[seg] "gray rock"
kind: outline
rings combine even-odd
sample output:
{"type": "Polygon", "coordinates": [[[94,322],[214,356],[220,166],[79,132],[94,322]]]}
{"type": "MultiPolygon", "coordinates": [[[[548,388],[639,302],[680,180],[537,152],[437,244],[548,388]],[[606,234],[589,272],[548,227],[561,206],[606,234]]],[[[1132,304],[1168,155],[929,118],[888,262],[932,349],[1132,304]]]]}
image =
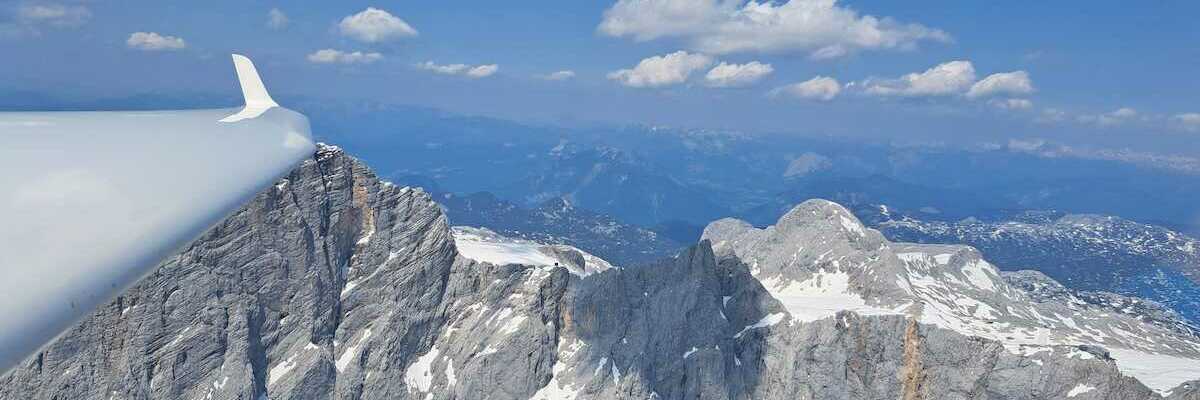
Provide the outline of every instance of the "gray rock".
{"type": "Polygon", "coordinates": [[[1185,382],[1172,390],[1170,395],[1165,398],[1172,400],[1195,400],[1200,399],[1200,380],[1185,382]]]}
{"type": "Polygon", "coordinates": [[[378,181],[364,166],[333,148],[323,148],[317,155],[220,224],[108,306],[103,307],[2,380],[0,399],[172,398],[257,399],[268,393],[275,398],[326,398],[363,392],[366,371],[379,370],[377,379],[401,373],[393,365],[406,365],[441,327],[440,305],[455,252],[444,216],[428,196],[418,190],[396,188],[378,181]]]}
{"type": "MultiPolygon", "coordinates": [[[[1160,397],[1135,379],[1121,376],[1113,359],[1094,355],[1103,350],[1060,345],[1026,349],[920,322],[911,315],[840,311],[823,318],[801,318],[760,282],[801,282],[837,269],[887,260],[880,268],[853,274],[849,286],[873,307],[887,306],[911,294],[894,280],[919,268],[928,276],[969,278],[936,262],[900,262],[896,249],[875,232],[841,224],[839,209],[818,202],[799,209],[821,218],[797,216],[764,233],[728,220],[709,227],[754,243],[750,248],[704,241],[677,255],[642,268],[611,268],[580,276],[563,267],[481,263],[459,255],[446,216],[424,191],[381,183],[365,166],[335,148],[323,146],[314,157],[109,305],[100,309],[0,381],[1,399],[129,399],[174,398],[229,399],[635,399],[898,399],[1061,399],[1076,390],[1078,399],[1151,399],[1160,397]],[[816,246],[812,254],[796,252],[794,239],[816,246]],[[794,254],[803,263],[777,263],[794,254]]],[[[574,265],[591,262],[574,249],[550,246],[545,252],[574,265]]],[[[951,257],[956,268],[977,261],[975,253],[957,248],[951,257]]]]}

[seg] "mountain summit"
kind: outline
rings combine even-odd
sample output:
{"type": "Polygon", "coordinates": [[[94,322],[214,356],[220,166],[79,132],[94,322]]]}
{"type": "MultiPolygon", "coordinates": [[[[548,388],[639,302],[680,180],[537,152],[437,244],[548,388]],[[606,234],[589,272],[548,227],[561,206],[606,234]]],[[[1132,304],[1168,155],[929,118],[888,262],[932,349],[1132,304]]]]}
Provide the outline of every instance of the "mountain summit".
{"type": "Polygon", "coordinates": [[[1052,280],[1008,280],[969,247],[892,244],[836,203],[812,200],[795,208],[773,226],[761,230],[736,220],[720,220],[707,227],[703,240],[677,255],[642,266],[614,265],[578,249],[508,238],[481,229],[453,228],[440,207],[423,190],[382,183],[367,167],[335,147],[324,146],[309,160],[112,303],[100,309],[0,381],[0,398],[410,399],[726,399],[1044,399],[1118,399],[1196,398],[1200,346],[1196,337],[1165,322],[1145,322],[1114,310],[1073,301],[1070,292],[1029,290],[1052,280]]]}

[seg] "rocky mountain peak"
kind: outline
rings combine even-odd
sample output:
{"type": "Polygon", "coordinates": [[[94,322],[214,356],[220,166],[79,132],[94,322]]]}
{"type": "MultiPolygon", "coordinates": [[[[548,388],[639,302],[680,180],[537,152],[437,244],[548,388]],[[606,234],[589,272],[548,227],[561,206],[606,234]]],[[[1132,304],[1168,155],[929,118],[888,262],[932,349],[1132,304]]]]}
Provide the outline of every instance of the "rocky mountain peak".
{"type": "MultiPolygon", "coordinates": [[[[826,319],[845,309],[864,315],[901,315],[926,324],[973,336],[997,341],[1015,353],[1025,354],[1030,349],[1057,345],[1098,346],[1109,349],[1125,371],[1146,379],[1156,376],[1142,369],[1152,358],[1167,354],[1183,363],[1200,358],[1200,339],[1169,324],[1148,323],[1132,315],[1114,312],[1110,307],[1093,306],[1072,296],[1049,301],[1039,293],[1007,282],[996,267],[987,262],[977,250],[966,246],[890,243],[873,230],[862,228],[846,209],[818,199],[793,208],[776,225],[759,229],[741,221],[721,220],[706,228],[703,238],[713,242],[721,257],[745,264],[773,297],[780,300],[792,318],[807,321],[826,319]]],[[[1158,389],[1165,390],[1180,382],[1159,385],[1158,389]]]]}
{"type": "Polygon", "coordinates": [[[646,265],[616,267],[582,250],[468,228],[452,228],[441,207],[423,190],[382,183],[367,167],[333,146],[322,146],[313,157],[107,307],[103,307],[0,382],[0,399],[34,398],[377,399],[567,399],[995,398],[1000,399],[1071,398],[1150,399],[1191,394],[1195,341],[1126,316],[1069,302],[1035,303],[1024,290],[1007,283],[971,248],[888,243],[837,204],[817,200],[800,205],[771,228],[759,229],[735,219],[710,224],[703,241],[678,254],[646,265]]]}

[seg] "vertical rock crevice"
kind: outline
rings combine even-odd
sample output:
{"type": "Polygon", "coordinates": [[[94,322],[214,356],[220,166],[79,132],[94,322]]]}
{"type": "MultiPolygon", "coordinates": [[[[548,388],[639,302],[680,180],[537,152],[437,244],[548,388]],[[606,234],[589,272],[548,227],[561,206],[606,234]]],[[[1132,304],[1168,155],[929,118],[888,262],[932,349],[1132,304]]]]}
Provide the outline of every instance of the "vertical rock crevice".
{"type": "Polygon", "coordinates": [[[925,383],[926,373],[922,361],[922,339],[917,321],[913,319],[907,319],[904,335],[903,346],[903,365],[901,370],[902,394],[902,400],[923,400],[927,398],[925,383]]]}

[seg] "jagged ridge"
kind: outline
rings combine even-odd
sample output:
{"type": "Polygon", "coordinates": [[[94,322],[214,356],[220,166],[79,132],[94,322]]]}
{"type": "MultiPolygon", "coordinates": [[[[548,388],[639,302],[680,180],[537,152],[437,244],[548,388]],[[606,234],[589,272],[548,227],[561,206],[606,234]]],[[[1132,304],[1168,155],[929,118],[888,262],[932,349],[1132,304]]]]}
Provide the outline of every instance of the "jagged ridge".
{"type": "MultiPolygon", "coordinates": [[[[800,318],[756,279],[767,265],[747,265],[738,257],[717,257],[708,241],[645,268],[607,269],[581,277],[557,267],[482,263],[458,255],[449,225],[438,206],[423,191],[380,183],[366,167],[334,148],[323,146],[316,156],[107,307],[102,308],[1,382],[0,398],[210,398],[214,399],[357,398],[603,398],[1000,398],[1023,399],[1058,397],[1088,387],[1078,398],[1156,398],[1155,394],[1133,379],[1121,377],[1112,361],[1095,349],[1060,345],[1032,354],[1015,353],[997,341],[975,338],[898,315],[862,315],[843,311],[817,319],[800,318]]],[[[873,238],[852,245],[860,251],[884,243],[873,238]]],[[[879,293],[901,293],[880,285],[879,293]]],[[[876,291],[855,285],[855,293],[876,291]]]]}

